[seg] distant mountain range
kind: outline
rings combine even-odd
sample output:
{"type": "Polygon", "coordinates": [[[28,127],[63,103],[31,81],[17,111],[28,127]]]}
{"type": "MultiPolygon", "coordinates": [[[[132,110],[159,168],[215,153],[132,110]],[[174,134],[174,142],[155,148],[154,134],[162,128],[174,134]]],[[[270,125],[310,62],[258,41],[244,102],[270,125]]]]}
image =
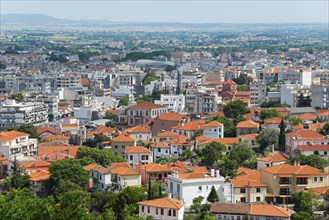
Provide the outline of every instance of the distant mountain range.
{"type": "MultiPolygon", "coordinates": [[[[102,20],[80,20],[62,19],[42,14],[1,14],[0,19],[1,27],[8,28],[38,28],[42,29],[47,28],[62,28],[66,29],[73,28],[86,28],[95,29],[100,28],[116,30],[144,30],[155,31],[160,30],[165,31],[176,30],[174,31],[183,30],[187,31],[194,30],[192,31],[211,30],[224,30],[237,31],[236,28],[240,31],[253,29],[253,30],[276,29],[290,28],[295,29],[304,28],[305,24],[265,24],[261,23],[257,24],[238,24],[216,23],[201,24],[162,22],[121,22],[102,20]]],[[[306,24],[308,26],[322,26],[327,24],[306,24]]]]}

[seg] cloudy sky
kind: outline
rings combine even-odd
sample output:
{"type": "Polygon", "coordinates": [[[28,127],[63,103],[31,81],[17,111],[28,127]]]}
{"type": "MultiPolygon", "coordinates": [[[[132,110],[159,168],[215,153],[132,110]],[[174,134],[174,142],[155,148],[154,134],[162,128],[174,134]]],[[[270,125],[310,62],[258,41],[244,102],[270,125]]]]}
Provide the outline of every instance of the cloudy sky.
{"type": "Polygon", "coordinates": [[[117,21],[149,21],[172,22],[199,23],[291,23],[314,22],[324,22],[328,23],[329,5],[328,0],[305,0],[301,1],[297,0],[292,1],[278,0],[274,1],[266,0],[249,1],[245,0],[215,1],[217,0],[207,1],[179,1],[175,0],[167,1],[156,0],[142,1],[133,0],[129,1],[116,0],[108,1],[80,1],[50,0],[36,1],[22,0],[18,1],[8,0],[0,0],[1,14],[14,13],[41,13],[59,18],[76,19],[95,19],[117,21]]]}

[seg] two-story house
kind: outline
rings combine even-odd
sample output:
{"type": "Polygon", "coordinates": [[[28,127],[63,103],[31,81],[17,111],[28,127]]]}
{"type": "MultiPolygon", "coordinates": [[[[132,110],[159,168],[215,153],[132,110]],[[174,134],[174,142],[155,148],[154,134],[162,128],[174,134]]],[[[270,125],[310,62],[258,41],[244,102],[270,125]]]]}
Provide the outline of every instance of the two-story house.
{"type": "Polygon", "coordinates": [[[264,168],[260,170],[261,174],[261,182],[268,186],[268,192],[271,193],[279,204],[287,204],[291,203],[291,194],[297,192],[303,191],[306,189],[324,186],[327,186],[329,182],[328,173],[307,165],[295,165],[283,164],[281,165],[264,168]]]}
{"type": "Polygon", "coordinates": [[[239,137],[241,135],[248,134],[257,133],[258,129],[259,129],[259,125],[258,123],[251,120],[246,120],[248,121],[242,121],[237,124],[236,129],[236,136],[239,137]]]}
{"type": "Polygon", "coordinates": [[[172,175],[168,176],[168,180],[167,191],[172,194],[173,198],[178,199],[182,199],[185,203],[185,207],[188,211],[193,202],[193,199],[200,196],[204,197],[203,203],[205,203],[213,185],[221,201],[228,202],[233,202],[234,197],[233,192],[233,186],[230,182],[226,182],[224,177],[219,174],[219,171],[211,170],[211,173],[191,173],[179,174],[176,172],[172,175]]]}
{"type": "Polygon", "coordinates": [[[191,150],[191,152],[194,148],[194,141],[190,138],[189,138],[184,135],[179,135],[179,136],[168,141],[169,146],[170,144],[170,149],[171,155],[176,156],[180,156],[182,155],[184,151],[189,150],[191,150]]]}
{"type": "Polygon", "coordinates": [[[182,114],[176,113],[166,112],[168,113],[160,113],[157,117],[153,119],[152,126],[151,131],[152,129],[152,134],[153,136],[157,135],[162,132],[171,130],[171,127],[176,126],[177,126],[182,123],[186,123],[188,119],[188,117],[187,116],[182,114]]]}
{"type": "Polygon", "coordinates": [[[153,163],[151,164],[138,165],[135,170],[141,174],[142,182],[142,184],[146,184],[150,179],[153,182],[167,182],[167,178],[172,172],[172,170],[165,166],[160,164],[153,163]]]}
{"type": "Polygon", "coordinates": [[[155,160],[161,157],[170,157],[170,146],[167,144],[163,142],[156,142],[151,144],[151,148],[153,153],[153,161],[157,161],[155,160]]]}
{"type": "Polygon", "coordinates": [[[208,123],[204,126],[203,135],[207,136],[209,138],[223,138],[224,136],[224,125],[216,121],[213,121],[208,123]]]}
{"type": "Polygon", "coordinates": [[[149,149],[145,147],[141,146],[127,146],[125,150],[125,157],[126,159],[128,164],[134,169],[136,169],[136,164],[148,164],[153,163],[153,158],[152,151],[149,149]]]}
{"type": "Polygon", "coordinates": [[[150,131],[148,128],[140,126],[136,126],[134,127],[128,128],[124,131],[136,140],[149,141],[152,137],[151,129],[150,131]]]}
{"type": "Polygon", "coordinates": [[[200,121],[194,121],[181,125],[173,127],[172,126],[172,131],[178,134],[187,136],[188,138],[192,138],[194,132],[201,129],[202,131],[204,128],[204,124],[206,123],[202,120],[198,120],[200,121]]]}
{"type": "Polygon", "coordinates": [[[126,145],[127,146],[134,146],[136,145],[136,141],[135,138],[131,137],[131,136],[124,132],[123,132],[116,137],[114,138],[113,139],[111,143],[111,150],[115,153],[119,155],[124,156],[125,152],[126,145]]]}

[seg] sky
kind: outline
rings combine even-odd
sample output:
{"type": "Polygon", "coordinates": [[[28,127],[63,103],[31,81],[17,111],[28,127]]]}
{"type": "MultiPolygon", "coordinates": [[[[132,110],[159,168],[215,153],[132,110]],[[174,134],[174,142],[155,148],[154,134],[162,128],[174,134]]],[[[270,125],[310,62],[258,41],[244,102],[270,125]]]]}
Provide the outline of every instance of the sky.
{"type": "Polygon", "coordinates": [[[121,1],[117,0],[107,1],[93,1],[89,0],[79,1],[50,0],[36,1],[22,0],[18,1],[10,0],[0,0],[1,14],[14,13],[32,13],[44,14],[58,18],[73,19],[91,19],[117,21],[161,22],[203,23],[293,23],[316,22],[323,22],[328,23],[329,5],[329,0],[295,0],[291,1],[279,0],[274,1],[268,0],[246,1],[248,0],[215,1],[200,1],[196,0],[192,1],[179,1],[175,0],[167,1],[158,0],[140,1],[135,0],[129,1],[121,1]]]}

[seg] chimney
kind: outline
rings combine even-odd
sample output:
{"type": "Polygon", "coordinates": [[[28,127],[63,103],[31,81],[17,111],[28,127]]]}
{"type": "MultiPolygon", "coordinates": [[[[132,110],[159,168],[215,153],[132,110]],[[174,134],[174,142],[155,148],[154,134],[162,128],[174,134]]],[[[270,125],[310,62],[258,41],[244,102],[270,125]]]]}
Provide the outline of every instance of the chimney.
{"type": "Polygon", "coordinates": [[[300,161],[298,161],[297,164],[297,166],[300,166],[300,161]]]}
{"type": "Polygon", "coordinates": [[[214,177],[215,175],[215,169],[211,169],[211,176],[214,177]]]}
{"type": "Polygon", "coordinates": [[[168,198],[172,198],[172,193],[170,193],[172,192],[168,193],[168,198]]]}
{"type": "Polygon", "coordinates": [[[294,166],[297,166],[297,161],[294,161],[294,166]]]}
{"type": "Polygon", "coordinates": [[[216,170],[216,177],[219,178],[220,176],[219,170],[216,170]]]}

